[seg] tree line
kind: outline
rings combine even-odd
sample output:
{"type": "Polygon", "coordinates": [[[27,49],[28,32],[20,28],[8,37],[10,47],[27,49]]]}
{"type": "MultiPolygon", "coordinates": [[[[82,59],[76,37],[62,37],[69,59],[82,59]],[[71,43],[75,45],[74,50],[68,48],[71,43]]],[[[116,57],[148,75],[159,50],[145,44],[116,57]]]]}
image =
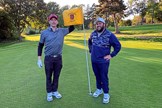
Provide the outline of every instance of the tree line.
{"type": "Polygon", "coordinates": [[[96,16],[100,16],[105,18],[109,25],[114,26],[115,28],[115,33],[120,33],[119,26],[125,26],[140,25],[138,24],[143,25],[143,23],[152,23],[150,24],[157,23],[161,23],[162,21],[162,1],[160,0],[128,0],[127,4],[126,2],[125,4],[123,0],[97,0],[99,1],[99,5],[95,5],[94,8],[95,11],[91,11],[90,15],[91,14],[93,13],[92,17],[96,18],[96,16]],[[131,20],[124,20],[124,18],[130,16],[128,15],[132,15],[135,17],[131,20]]]}
{"type": "MultiPolygon", "coordinates": [[[[76,5],[71,6],[67,5],[60,7],[60,5],[55,2],[52,2],[46,3],[42,0],[0,0],[0,40],[11,39],[19,38],[20,41],[22,39],[21,34],[24,30],[25,29],[28,34],[37,31],[39,34],[41,30],[45,29],[48,25],[47,21],[47,17],[50,13],[54,13],[58,15],[59,19],[58,19],[60,27],[64,27],[63,22],[63,17],[62,15],[63,11],[69,9],[81,6],[85,7],[84,8],[84,19],[85,27],[86,29],[93,28],[94,28],[94,24],[96,17],[100,16],[101,17],[105,18],[105,19],[108,24],[108,26],[114,26],[115,28],[115,33],[120,33],[119,26],[125,26],[140,23],[141,25],[149,20],[151,24],[152,23],[158,22],[162,21],[162,1],[160,0],[128,0],[128,3],[124,3],[124,1],[122,0],[98,0],[99,4],[98,5],[94,4],[92,6],[88,5],[85,6],[84,4],[76,5]],[[129,15],[133,15],[135,16],[133,20],[126,20],[128,21],[123,20],[123,18],[129,16],[129,15]],[[137,16],[139,17],[141,18],[137,18],[137,16]]],[[[82,26],[76,26],[77,29],[82,29],[82,26]]]]}

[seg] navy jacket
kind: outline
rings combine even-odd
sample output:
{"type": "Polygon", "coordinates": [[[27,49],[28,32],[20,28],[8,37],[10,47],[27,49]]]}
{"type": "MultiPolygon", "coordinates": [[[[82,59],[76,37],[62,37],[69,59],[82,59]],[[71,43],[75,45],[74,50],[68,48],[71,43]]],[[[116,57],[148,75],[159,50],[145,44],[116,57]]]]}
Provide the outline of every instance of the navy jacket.
{"type": "Polygon", "coordinates": [[[105,63],[110,61],[105,60],[104,57],[105,56],[110,54],[112,58],[113,57],[116,56],[120,50],[121,49],[121,45],[119,41],[114,34],[109,31],[110,30],[105,29],[101,35],[99,37],[97,32],[95,29],[94,33],[93,31],[88,41],[89,51],[91,54],[91,58],[92,62],[101,63],[105,63]],[[111,47],[113,47],[113,51],[111,53],[111,47]]]}

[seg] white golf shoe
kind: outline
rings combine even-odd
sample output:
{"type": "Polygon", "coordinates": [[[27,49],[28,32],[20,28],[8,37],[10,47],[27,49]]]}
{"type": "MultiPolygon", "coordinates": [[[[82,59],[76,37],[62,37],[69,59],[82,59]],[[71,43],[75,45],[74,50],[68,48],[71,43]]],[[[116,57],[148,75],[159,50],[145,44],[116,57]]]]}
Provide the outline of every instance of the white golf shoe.
{"type": "Polygon", "coordinates": [[[107,93],[105,93],[103,97],[103,103],[105,104],[109,103],[110,95],[107,93]]]}
{"type": "Polygon", "coordinates": [[[62,96],[57,90],[56,92],[52,92],[52,95],[56,97],[58,99],[62,98],[62,96]]]}
{"type": "Polygon", "coordinates": [[[52,93],[47,93],[47,101],[49,102],[53,101],[52,93]]]}
{"type": "Polygon", "coordinates": [[[104,92],[100,89],[98,89],[93,93],[93,97],[97,97],[103,93],[104,92]]]}

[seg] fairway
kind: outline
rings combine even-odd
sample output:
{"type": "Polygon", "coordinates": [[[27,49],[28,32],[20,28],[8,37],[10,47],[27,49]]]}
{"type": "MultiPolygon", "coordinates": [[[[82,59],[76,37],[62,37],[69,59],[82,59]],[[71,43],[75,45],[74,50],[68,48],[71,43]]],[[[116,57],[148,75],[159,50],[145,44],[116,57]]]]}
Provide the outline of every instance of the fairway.
{"type": "MultiPolygon", "coordinates": [[[[162,86],[161,84],[162,80],[162,50],[156,47],[162,48],[162,43],[135,41],[121,41],[123,47],[119,55],[111,60],[111,64],[109,72],[110,82],[110,92],[111,98],[109,104],[102,104],[102,95],[98,98],[94,98],[88,95],[88,88],[86,68],[85,57],[85,53],[83,44],[83,40],[74,40],[70,41],[69,40],[65,42],[63,54],[63,67],[62,72],[60,78],[59,86],[59,90],[62,94],[63,98],[59,100],[54,98],[53,102],[46,102],[45,80],[45,76],[44,69],[39,69],[36,64],[37,60],[37,46],[38,42],[27,41],[25,42],[10,44],[0,44],[0,84],[0,107],[3,108],[101,108],[99,107],[106,108],[160,108],[162,105],[162,92],[161,94],[162,86]],[[135,45],[140,43],[144,46],[141,48],[135,45]],[[152,44],[151,49],[149,44],[152,44]],[[134,45],[134,47],[128,47],[134,45]]],[[[95,79],[92,71],[90,66],[90,75],[91,79],[92,91],[96,90],[95,89],[95,79]]]]}

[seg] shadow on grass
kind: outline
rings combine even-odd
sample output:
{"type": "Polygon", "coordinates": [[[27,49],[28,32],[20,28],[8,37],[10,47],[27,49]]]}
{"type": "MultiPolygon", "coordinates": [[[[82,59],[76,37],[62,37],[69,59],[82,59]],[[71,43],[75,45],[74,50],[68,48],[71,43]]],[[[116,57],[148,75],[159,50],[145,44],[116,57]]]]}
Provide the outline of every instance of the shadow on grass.
{"type": "Polygon", "coordinates": [[[162,64],[162,61],[160,59],[162,54],[162,50],[148,49],[144,49],[130,48],[125,48],[123,47],[121,51],[122,58],[125,59],[137,62],[144,63],[149,63],[162,64]],[[153,55],[155,56],[152,56],[153,55]]]}
{"type": "Polygon", "coordinates": [[[162,36],[157,37],[155,36],[137,36],[133,37],[118,37],[119,40],[126,41],[137,41],[144,40],[142,41],[146,40],[144,41],[157,42],[162,42],[162,36]]]}
{"type": "Polygon", "coordinates": [[[6,47],[14,44],[18,44],[24,42],[26,40],[20,41],[18,40],[14,41],[16,40],[12,41],[4,41],[0,43],[0,49],[2,47],[6,47]]]}

